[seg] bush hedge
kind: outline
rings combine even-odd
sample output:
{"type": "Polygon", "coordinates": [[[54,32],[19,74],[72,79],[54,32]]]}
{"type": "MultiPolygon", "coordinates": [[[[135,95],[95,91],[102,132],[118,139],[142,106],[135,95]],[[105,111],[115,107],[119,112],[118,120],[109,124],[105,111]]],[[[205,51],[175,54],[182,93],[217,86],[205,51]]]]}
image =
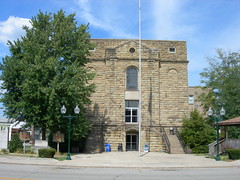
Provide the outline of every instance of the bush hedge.
{"type": "Polygon", "coordinates": [[[226,153],[228,154],[229,159],[236,160],[236,159],[240,159],[240,149],[226,149],[226,153]]]}
{"type": "Polygon", "coordinates": [[[197,146],[193,148],[192,149],[192,153],[196,154],[200,153],[204,153],[208,152],[208,146],[207,145],[203,145],[201,146],[197,146]]]}
{"type": "Polygon", "coordinates": [[[49,148],[45,148],[43,149],[39,149],[38,152],[39,157],[46,158],[53,158],[56,152],[56,150],[52,148],[48,149],[49,148]]]}

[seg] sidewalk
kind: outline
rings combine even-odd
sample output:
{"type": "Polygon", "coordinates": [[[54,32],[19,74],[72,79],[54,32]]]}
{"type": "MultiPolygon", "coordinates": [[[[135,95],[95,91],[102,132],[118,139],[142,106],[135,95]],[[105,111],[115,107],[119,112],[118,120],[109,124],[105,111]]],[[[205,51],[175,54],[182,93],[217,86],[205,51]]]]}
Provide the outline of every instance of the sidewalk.
{"type": "Polygon", "coordinates": [[[138,152],[134,151],[135,152],[107,152],[96,154],[82,154],[71,156],[72,160],[59,161],[55,159],[47,158],[28,157],[12,156],[0,155],[0,163],[26,164],[35,165],[61,166],[82,167],[95,167],[118,168],[154,168],[158,169],[173,168],[204,168],[235,167],[240,167],[240,160],[233,161],[229,162],[223,161],[216,161],[215,159],[207,158],[204,156],[199,156],[191,154],[170,154],[158,152],[150,152],[140,157],[138,156],[138,152]]]}

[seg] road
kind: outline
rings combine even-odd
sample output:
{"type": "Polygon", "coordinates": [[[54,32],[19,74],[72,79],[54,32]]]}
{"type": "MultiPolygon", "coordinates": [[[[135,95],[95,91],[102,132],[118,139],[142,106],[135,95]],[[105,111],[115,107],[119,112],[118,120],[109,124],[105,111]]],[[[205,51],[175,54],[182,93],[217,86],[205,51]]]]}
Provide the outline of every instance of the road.
{"type": "Polygon", "coordinates": [[[238,180],[240,176],[240,168],[207,168],[169,169],[158,169],[124,168],[79,168],[75,167],[45,166],[24,165],[8,164],[0,164],[0,180],[64,180],[122,180],[160,180],[158,179],[165,180],[222,180],[238,180]]]}

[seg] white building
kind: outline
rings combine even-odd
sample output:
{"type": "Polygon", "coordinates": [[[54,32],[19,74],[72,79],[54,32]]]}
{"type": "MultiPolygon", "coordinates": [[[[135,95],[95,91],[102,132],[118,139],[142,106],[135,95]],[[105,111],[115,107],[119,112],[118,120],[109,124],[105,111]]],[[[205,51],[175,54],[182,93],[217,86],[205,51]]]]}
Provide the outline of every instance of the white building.
{"type": "Polygon", "coordinates": [[[11,139],[12,131],[15,130],[19,131],[19,129],[20,129],[26,124],[23,122],[14,122],[14,120],[4,118],[0,118],[0,152],[3,149],[8,149],[8,143],[11,139]]]}
{"type": "Polygon", "coordinates": [[[10,132],[10,128],[12,124],[13,123],[9,123],[8,120],[9,119],[0,119],[0,150],[5,149],[9,148],[8,147],[9,137],[10,132]]]}

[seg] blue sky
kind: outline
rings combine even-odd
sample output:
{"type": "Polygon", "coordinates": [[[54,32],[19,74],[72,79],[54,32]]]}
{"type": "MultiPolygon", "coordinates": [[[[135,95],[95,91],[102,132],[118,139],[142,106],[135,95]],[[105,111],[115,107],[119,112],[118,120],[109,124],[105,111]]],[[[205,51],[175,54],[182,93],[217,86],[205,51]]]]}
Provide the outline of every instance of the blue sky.
{"type": "MultiPolygon", "coordinates": [[[[142,10],[142,39],[165,40],[180,40],[187,41],[189,66],[188,65],[189,75],[189,86],[200,85],[200,78],[199,74],[205,66],[207,68],[207,57],[214,57],[217,48],[221,48],[227,51],[240,51],[240,0],[141,0],[142,10]]],[[[2,0],[0,8],[0,59],[9,53],[6,44],[7,40],[13,40],[25,34],[21,28],[24,25],[29,25],[29,20],[41,10],[43,12],[50,12],[55,13],[62,8],[67,14],[76,12],[76,19],[79,24],[85,23],[90,23],[90,32],[93,38],[118,38],[122,39],[133,38],[138,38],[138,0],[2,0]]]]}

